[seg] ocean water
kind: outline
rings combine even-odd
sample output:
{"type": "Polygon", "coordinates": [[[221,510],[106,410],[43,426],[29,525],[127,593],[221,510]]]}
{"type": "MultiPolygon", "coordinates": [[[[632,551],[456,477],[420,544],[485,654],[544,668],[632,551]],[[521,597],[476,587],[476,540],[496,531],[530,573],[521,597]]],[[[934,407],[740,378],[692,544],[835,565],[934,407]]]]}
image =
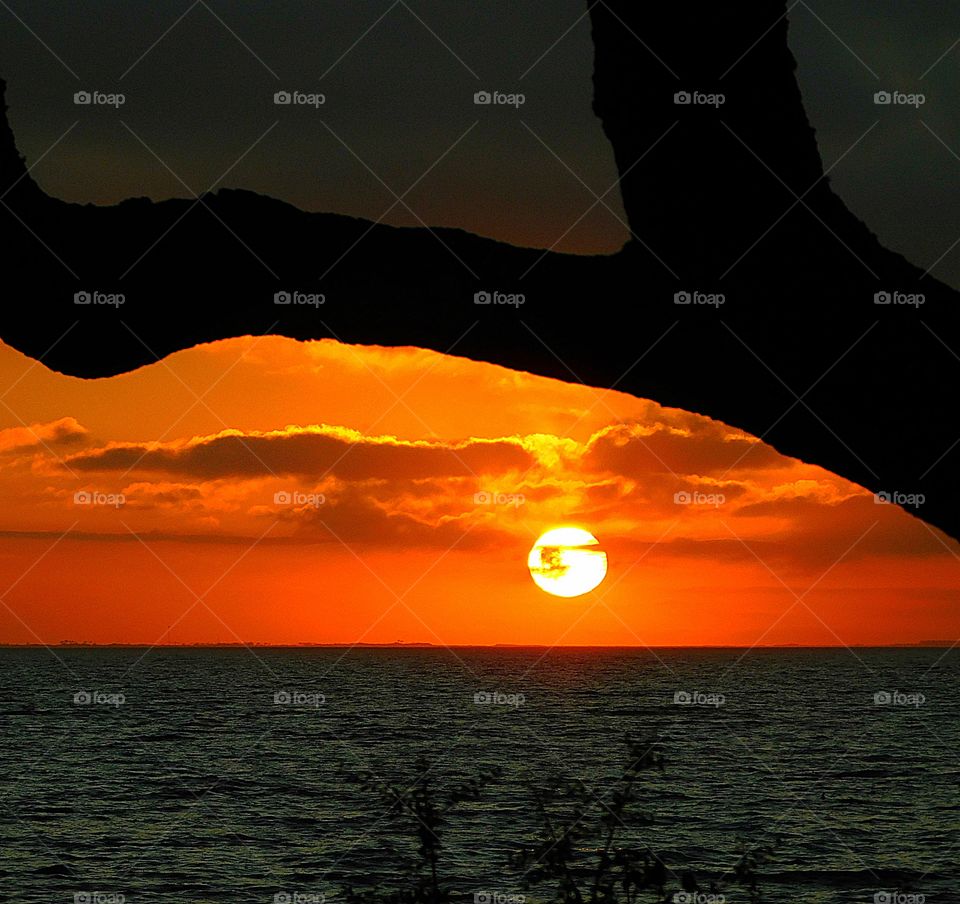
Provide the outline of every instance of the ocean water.
{"type": "MultiPolygon", "coordinates": [[[[549,899],[551,888],[524,889],[507,856],[533,837],[539,824],[532,789],[553,771],[581,781],[602,802],[625,759],[624,734],[656,738],[666,770],[643,777],[643,805],[656,819],[632,838],[661,854],[671,867],[719,875],[736,862],[739,844],[780,838],[774,858],[763,870],[762,888],[770,901],[960,901],[960,654],[937,649],[779,650],[657,650],[473,648],[157,648],[0,649],[0,898],[6,902],[56,902],[240,902],[335,904],[347,885],[396,878],[400,859],[412,851],[410,828],[392,818],[381,795],[353,779],[362,770],[407,788],[418,757],[424,757],[440,790],[494,766],[503,770],[476,801],[461,806],[447,826],[441,873],[467,899],[525,894],[530,902],[549,899]]],[[[747,899],[735,886],[727,887],[727,901],[747,899]]]]}

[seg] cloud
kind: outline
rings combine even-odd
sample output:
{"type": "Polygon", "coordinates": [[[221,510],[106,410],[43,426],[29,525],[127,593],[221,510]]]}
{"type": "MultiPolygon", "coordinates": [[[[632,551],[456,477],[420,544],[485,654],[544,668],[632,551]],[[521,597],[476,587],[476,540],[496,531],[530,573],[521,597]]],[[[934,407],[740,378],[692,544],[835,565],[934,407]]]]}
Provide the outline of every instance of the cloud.
{"type": "Polygon", "coordinates": [[[186,484],[137,482],[123,488],[123,493],[127,500],[127,505],[142,509],[168,509],[182,511],[200,502],[209,503],[200,487],[186,484]]]}
{"type": "MultiPolygon", "coordinates": [[[[736,513],[740,519],[769,517],[781,520],[784,526],[779,535],[789,540],[791,553],[798,558],[805,556],[811,560],[828,564],[842,555],[846,558],[860,558],[873,556],[926,557],[950,556],[953,543],[946,536],[899,507],[875,504],[874,495],[863,492],[832,503],[827,503],[813,496],[771,499],[743,507],[736,513]]],[[[772,532],[773,539],[777,539],[777,532],[772,532]]]]}
{"type": "MultiPolygon", "coordinates": [[[[399,439],[395,436],[368,436],[348,428],[328,425],[294,426],[267,432],[230,430],[168,442],[114,444],[75,452],[66,463],[99,490],[123,491],[131,523],[137,530],[255,536],[275,521],[279,535],[291,542],[445,549],[488,548],[529,541],[531,532],[558,523],[583,523],[632,554],[662,536],[655,555],[694,561],[756,562],[752,549],[779,571],[788,563],[804,568],[827,568],[870,526],[848,557],[943,555],[946,551],[922,524],[893,507],[877,507],[867,492],[833,475],[784,456],[759,441],[719,423],[685,412],[659,409],[644,423],[633,421],[605,426],[580,442],[550,433],[455,441],[399,439]],[[319,504],[289,501],[299,496],[323,499],[319,504]]],[[[60,442],[73,442],[86,434],[76,421],[65,419],[35,431],[60,442]]],[[[82,527],[110,527],[111,511],[82,511],[82,527]]],[[[32,439],[28,431],[5,432],[9,447],[32,439]]]]}
{"type": "Polygon", "coordinates": [[[178,443],[116,444],[71,456],[67,462],[73,470],[105,472],[130,470],[192,476],[204,479],[259,477],[271,474],[279,475],[334,476],[342,480],[411,479],[494,474],[529,468],[537,459],[513,439],[470,439],[459,442],[408,441],[386,436],[368,437],[347,428],[321,425],[266,432],[244,432],[231,430],[178,443]]]}
{"type": "Polygon", "coordinates": [[[679,475],[721,475],[731,471],[758,470],[784,466],[791,462],[768,445],[716,422],[693,415],[678,414],[671,423],[658,422],[651,424],[617,424],[600,431],[591,439],[583,459],[584,466],[589,470],[614,473],[627,477],[641,477],[651,474],[665,473],[679,475]]]}
{"type": "Polygon", "coordinates": [[[293,537],[307,541],[320,539],[333,541],[351,546],[355,544],[384,547],[454,549],[490,548],[503,545],[505,535],[501,526],[488,522],[476,506],[460,505],[456,514],[443,514],[436,509],[412,510],[397,499],[385,502],[356,486],[344,486],[338,494],[317,507],[307,506],[273,515],[293,527],[293,537]]]}
{"type": "Polygon", "coordinates": [[[0,430],[0,454],[15,452],[46,447],[78,445],[88,438],[88,431],[73,417],[65,417],[54,421],[4,429],[0,430]]]}

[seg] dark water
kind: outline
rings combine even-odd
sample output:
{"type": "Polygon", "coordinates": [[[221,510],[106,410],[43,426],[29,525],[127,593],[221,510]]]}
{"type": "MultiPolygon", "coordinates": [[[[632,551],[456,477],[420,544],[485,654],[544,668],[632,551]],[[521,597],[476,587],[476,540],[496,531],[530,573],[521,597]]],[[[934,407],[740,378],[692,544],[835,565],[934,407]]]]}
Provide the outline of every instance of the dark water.
{"type": "MultiPolygon", "coordinates": [[[[411,846],[377,794],[348,778],[365,768],[387,781],[406,782],[423,755],[441,787],[497,765],[504,774],[450,823],[444,872],[461,892],[523,893],[505,858],[538,827],[530,787],[560,769],[603,799],[625,758],[624,733],[658,736],[667,771],[644,778],[644,796],[658,820],[638,838],[676,865],[719,874],[736,862],[739,841],[782,840],[762,883],[769,900],[802,902],[875,901],[875,895],[909,889],[931,901],[959,901],[960,657],[936,649],[703,651],[419,649],[77,649],[0,649],[0,839],[0,897],[19,902],[211,902],[338,901],[344,884],[371,876],[389,879],[411,846]],[[520,706],[474,703],[478,691],[524,696],[520,706]],[[676,692],[725,695],[721,705],[674,703],[676,692]],[[73,697],[82,692],[124,697],[79,705],[73,697]],[[924,697],[877,705],[876,692],[924,697]],[[296,702],[274,703],[286,691],[296,702]]],[[[528,899],[546,898],[550,890],[531,890],[528,899]]],[[[727,901],[746,899],[730,887],[727,901]]]]}

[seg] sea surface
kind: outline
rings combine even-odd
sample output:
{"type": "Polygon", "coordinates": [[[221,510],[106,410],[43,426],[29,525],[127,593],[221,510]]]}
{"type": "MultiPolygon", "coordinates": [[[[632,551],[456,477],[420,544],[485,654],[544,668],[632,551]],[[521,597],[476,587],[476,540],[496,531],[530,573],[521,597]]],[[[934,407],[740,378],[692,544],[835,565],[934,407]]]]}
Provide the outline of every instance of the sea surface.
{"type": "MultiPolygon", "coordinates": [[[[507,864],[512,851],[535,839],[542,826],[535,795],[555,774],[580,781],[596,813],[606,807],[626,759],[625,734],[652,740],[664,758],[664,771],[641,774],[638,807],[654,819],[624,836],[632,845],[656,852],[678,876],[686,868],[719,879],[736,863],[741,847],[778,840],[772,860],[761,868],[765,899],[795,902],[960,901],[960,653],[938,649],[693,649],[375,648],[79,648],[0,648],[0,899],[25,904],[148,904],[194,902],[337,904],[347,888],[397,880],[415,848],[413,821],[392,815],[379,784],[409,789],[421,758],[438,795],[494,767],[501,774],[449,815],[444,828],[440,875],[468,901],[497,904],[551,899],[554,887],[525,887],[521,871],[507,864]]],[[[729,902],[748,899],[725,875],[724,894],[729,902]]]]}

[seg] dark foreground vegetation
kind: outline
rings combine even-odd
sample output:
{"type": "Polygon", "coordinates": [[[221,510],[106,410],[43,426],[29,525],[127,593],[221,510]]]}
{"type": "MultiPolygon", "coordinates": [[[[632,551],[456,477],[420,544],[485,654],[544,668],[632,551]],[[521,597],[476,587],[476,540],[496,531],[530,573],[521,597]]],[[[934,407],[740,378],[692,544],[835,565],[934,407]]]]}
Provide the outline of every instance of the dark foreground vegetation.
{"type": "MultiPolygon", "coordinates": [[[[666,856],[638,839],[638,833],[659,825],[640,782],[647,774],[664,775],[664,758],[655,742],[626,738],[626,761],[610,790],[599,796],[582,782],[551,774],[530,786],[530,804],[536,808],[539,829],[535,836],[515,848],[500,874],[533,899],[558,901],[562,904],[631,904],[642,901],[681,904],[720,904],[729,900],[760,901],[759,869],[774,853],[775,844],[741,845],[739,858],[722,875],[706,878],[687,868],[672,868],[666,856]],[[724,892],[727,887],[735,890],[735,897],[724,892]]],[[[367,770],[350,777],[383,798],[391,815],[415,840],[415,855],[409,860],[389,865],[396,881],[386,884],[359,878],[345,891],[348,904],[441,904],[463,898],[444,877],[445,832],[467,804],[480,798],[486,788],[500,777],[499,769],[482,770],[471,778],[443,791],[432,776],[433,766],[421,758],[407,784],[386,783],[367,770]]]]}

